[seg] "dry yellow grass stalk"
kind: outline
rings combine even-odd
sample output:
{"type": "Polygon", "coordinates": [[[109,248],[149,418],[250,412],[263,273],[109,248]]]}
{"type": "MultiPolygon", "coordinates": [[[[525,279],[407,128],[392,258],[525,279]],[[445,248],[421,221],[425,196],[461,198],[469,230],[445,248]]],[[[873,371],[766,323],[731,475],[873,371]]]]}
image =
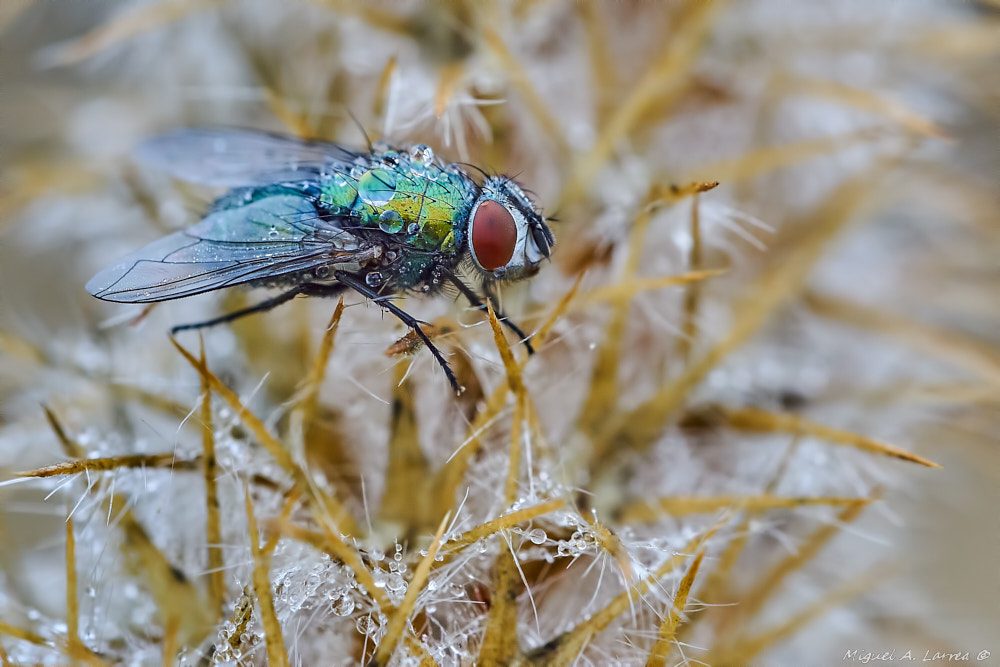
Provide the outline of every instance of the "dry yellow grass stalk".
{"type": "Polygon", "coordinates": [[[871,499],[865,498],[835,497],[784,497],[768,495],[759,496],[670,496],[657,499],[636,501],[623,508],[619,519],[628,524],[656,521],[666,516],[677,517],[691,514],[708,513],[731,508],[736,510],[753,511],[763,511],[777,509],[791,509],[808,506],[846,506],[869,503],[871,499]]]}
{"type": "Polygon", "coordinates": [[[703,549],[695,558],[680,584],[669,613],[659,628],[658,637],[646,663],[646,667],[663,667],[670,653],[677,629],[680,624],[691,588],[699,570],[705,554],[703,549]]]}
{"type": "MultiPolygon", "coordinates": [[[[206,495],[206,536],[208,563],[208,588],[210,609],[221,618],[223,607],[225,595],[225,575],[223,564],[221,521],[217,482],[218,466],[216,455],[211,403],[211,389],[206,376],[201,376],[201,400],[200,411],[202,435],[203,467],[206,495]]],[[[201,340],[200,359],[207,368],[203,339],[201,340]]]]}
{"type": "Polygon", "coordinates": [[[175,340],[171,339],[174,346],[197,371],[205,378],[209,385],[238,415],[278,464],[295,482],[308,497],[315,502],[314,511],[327,513],[333,522],[349,533],[357,533],[358,528],[354,519],[337,499],[317,488],[291,457],[287,450],[267,429],[261,420],[241,402],[236,394],[224,384],[206,366],[197,360],[175,340]]]}
{"type": "Polygon", "coordinates": [[[288,659],[281,628],[275,612],[270,579],[270,560],[261,548],[259,532],[248,485],[244,489],[246,510],[251,550],[253,558],[253,575],[254,589],[258,602],[265,638],[266,647],[269,664],[278,667],[287,667],[288,659]]]}
{"type": "Polygon", "coordinates": [[[131,10],[99,26],[85,35],[63,46],[50,54],[49,63],[56,65],[67,65],[77,63],[92,57],[100,52],[152,30],[223,3],[228,0],[165,0],[158,3],[131,10]]]}
{"type": "Polygon", "coordinates": [[[510,548],[505,539],[500,539],[500,551],[495,560],[490,612],[482,644],[479,650],[478,660],[481,664],[498,665],[511,664],[519,650],[517,627],[517,589],[519,584],[517,566],[510,548]]]}
{"type": "Polygon", "coordinates": [[[927,459],[897,447],[861,435],[815,423],[794,414],[771,413],[754,408],[746,407],[737,409],[721,408],[721,413],[733,428],[750,431],[782,431],[799,434],[806,434],[838,444],[854,447],[870,453],[887,456],[933,468],[940,468],[941,466],[927,459]]]}
{"type": "Polygon", "coordinates": [[[388,663],[402,634],[406,631],[405,627],[415,607],[417,597],[426,584],[441,543],[442,536],[450,520],[450,514],[447,514],[441,522],[425,556],[420,561],[408,585],[403,599],[397,608],[391,612],[385,637],[379,645],[372,660],[373,664],[380,666],[388,663]]]}

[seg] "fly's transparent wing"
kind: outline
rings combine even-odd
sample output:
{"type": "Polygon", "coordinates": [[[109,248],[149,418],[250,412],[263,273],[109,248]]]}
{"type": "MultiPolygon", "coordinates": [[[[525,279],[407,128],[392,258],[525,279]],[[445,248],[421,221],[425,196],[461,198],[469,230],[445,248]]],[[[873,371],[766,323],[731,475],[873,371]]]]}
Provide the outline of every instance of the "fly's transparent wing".
{"type": "Polygon", "coordinates": [[[131,254],[97,274],[86,286],[91,294],[103,300],[132,303],[146,303],[175,299],[235,285],[295,273],[333,262],[349,261],[350,255],[359,251],[358,239],[341,226],[349,219],[320,219],[311,201],[299,195],[284,194],[266,197],[239,207],[214,212],[192,227],[154,242],[131,254]]]}
{"type": "Polygon", "coordinates": [[[136,157],[141,163],[166,172],[178,179],[210,186],[228,187],[259,186],[314,178],[325,169],[332,171],[347,171],[361,154],[332,143],[310,142],[294,138],[249,130],[227,129],[179,129],[147,140],[136,150],[136,157]]]}

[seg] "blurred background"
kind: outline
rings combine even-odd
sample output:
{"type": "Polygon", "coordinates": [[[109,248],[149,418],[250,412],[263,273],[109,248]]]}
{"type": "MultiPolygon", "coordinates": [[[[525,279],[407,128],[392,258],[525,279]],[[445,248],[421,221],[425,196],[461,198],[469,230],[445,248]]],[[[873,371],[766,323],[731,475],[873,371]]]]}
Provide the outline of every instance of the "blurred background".
{"type": "MultiPolygon", "coordinates": [[[[451,297],[405,299],[408,309],[436,325],[468,392],[456,400],[425,349],[408,358],[385,354],[404,329],[359,299],[348,299],[328,365],[315,364],[335,302],[301,299],[267,314],[204,333],[207,366],[240,396],[318,485],[345,503],[367,569],[410,580],[446,509],[452,512],[445,543],[493,520],[498,526],[431,575],[392,663],[645,664],[666,637],[669,664],[841,664],[848,651],[924,655],[968,652],[977,664],[1000,664],[1000,455],[996,448],[1000,391],[1000,6],[995,2],[569,1],[142,0],[4,0],[0,14],[0,657],[7,664],[265,663],[268,617],[280,622],[289,664],[359,664],[391,635],[387,610],[346,569],[273,522],[315,527],[262,441],[220,396],[210,406],[218,457],[221,532],[207,534],[200,376],[169,342],[167,329],[244,306],[260,294],[214,293],[146,309],[98,302],[82,288],[95,271],[146,243],[195,222],[218,193],[138,167],[130,155],[142,138],[187,125],[251,127],[364,147],[367,140],[430,145],[441,158],[515,176],[554,220],[554,258],[533,281],[503,287],[503,307],[531,333],[554,321],[538,354],[524,365],[525,393],[491,406],[506,372],[486,319],[451,297]],[[243,502],[246,483],[270,548],[273,610],[250,591],[254,563],[243,502]],[[663,628],[696,552],[705,549],[681,622],[671,635],[663,628]],[[528,450],[515,499],[504,492],[512,430],[528,450]],[[623,611],[613,601],[677,554],[685,557],[623,611]],[[555,500],[560,506],[529,524],[505,525],[507,512],[555,500]],[[81,466],[25,481],[17,473],[74,460],[100,458],[102,468],[81,466]],[[67,596],[66,517],[74,516],[76,596],[67,596]],[[499,632],[498,591],[514,594],[516,623],[499,632]],[[304,424],[294,416],[309,392],[316,398],[304,424]],[[518,576],[503,574],[512,550],[518,576]]],[[[406,585],[386,593],[398,605],[406,585]]],[[[196,352],[196,335],[179,341],[196,352]]]]}

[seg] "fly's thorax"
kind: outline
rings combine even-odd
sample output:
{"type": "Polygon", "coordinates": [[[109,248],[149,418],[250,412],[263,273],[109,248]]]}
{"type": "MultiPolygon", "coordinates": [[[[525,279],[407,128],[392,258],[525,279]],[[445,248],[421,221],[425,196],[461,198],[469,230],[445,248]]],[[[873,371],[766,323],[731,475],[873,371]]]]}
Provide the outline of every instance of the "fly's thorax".
{"type": "Polygon", "coordinates": [[[361,159],[351,168],[324,175],[320,204],[325,207],[347,208],[358,216],[362,226],[391,236],[393,240],[423,251],[456,254],[465,246],[465,223],[477,190],[475,183],[457,166],[440,164],[428,147],[414,146],[408,151],[384,150],[361,159]]]}
{"type": "Polygon", "coordinates": [[[469,251],[475,267],[490,277],[499,280],[517,280],[537,273],[539,262],[549,257],[554,238],[542,215],[518,185],[511,179],[504,177],[491,177],[486,180],[470,211],[468,226],[469,251]]]}

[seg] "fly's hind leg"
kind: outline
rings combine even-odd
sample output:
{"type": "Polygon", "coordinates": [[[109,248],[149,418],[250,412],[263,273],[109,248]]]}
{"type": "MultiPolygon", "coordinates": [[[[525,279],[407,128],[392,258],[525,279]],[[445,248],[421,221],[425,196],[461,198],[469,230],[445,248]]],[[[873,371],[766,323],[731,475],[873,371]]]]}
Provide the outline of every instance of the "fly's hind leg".
{"type": "Polygon", "coordinates": [[[343,291],[344,287],[337,285],[331,286],[306,283],[295,287],[283,293],[259,303],[206,321],[175,326],[171,330],[171,335],[176,335],[179,331],[190,330],[196,330],[230,322],[252,314],[268,311],[281,305],[299,295],[320,296],[331,296],[343,291]]]}
{"type": "Polygon", "coordinates": [[[390,312],[418,335],[444,371],[456,395],[461,394],[464,389],[459,383],[448,363],[438,349],[423,331],[418,320],[404,311],[395,304],[371,289],[361,280],[349,273],[339,271],[334,274],[337,280],[378,304],[381,307],[390,312]]]}

